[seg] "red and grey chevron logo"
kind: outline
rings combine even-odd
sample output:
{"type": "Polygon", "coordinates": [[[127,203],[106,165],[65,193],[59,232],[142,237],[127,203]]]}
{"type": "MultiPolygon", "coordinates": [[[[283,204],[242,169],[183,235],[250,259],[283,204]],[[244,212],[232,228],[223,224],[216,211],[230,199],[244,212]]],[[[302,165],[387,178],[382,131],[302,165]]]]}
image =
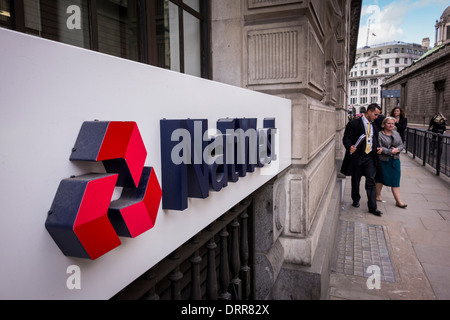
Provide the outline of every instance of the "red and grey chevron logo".
{"type": "Polygon", "coordinates": [[[94,121],[83,123],[70,157],[70,161],[87,161],[102,162],[106,173],[93,173],[62,180],[58,188],[45,224],[46,228],[64,255],[94,260],[112,250],[121,244],[119,236],[134,238],[151,229],[155,224],[162,195],[161,187],[153,168],[143,166],[148,155],[136,122],[114,122],[94,121]],[[111,201],[116,186],[123,187],[121,195],[119,199],[111,201]]]}

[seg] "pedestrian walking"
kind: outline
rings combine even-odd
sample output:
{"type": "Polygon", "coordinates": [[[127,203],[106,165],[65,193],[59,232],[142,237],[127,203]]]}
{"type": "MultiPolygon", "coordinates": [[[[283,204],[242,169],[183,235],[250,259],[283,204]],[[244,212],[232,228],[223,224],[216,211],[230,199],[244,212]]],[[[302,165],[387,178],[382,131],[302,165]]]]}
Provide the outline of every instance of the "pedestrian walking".
{"type": "Polygon", "coordinates": [[[378,136],[378,142],[382,152],[379,152],[379,156],[382,169],[382,179],[377,179],[377,201],[383,201],[381,198],[381,192],[383,185],[391,187],[394,198],[396,201],[396,206],[402,208],[406,208],[407,204],[403,203],[401,199],[400,190],[401,169],[400,154],[404,147],[400,134],[394,130],[396,121],[394,117],[388,117],[384,118],[382,125],[382,130],[378,136]]]}
{"type": "Polygon", "coordinates": [[[404,145],[406,140],[405,133],[408,123],[405,112],[401,107],[398,106],[393,108],[390,114],[390,116],[394,118],[395,120],[395,127],[397,131],[400,135],[402,139],[404,145]]]}
{"type": "Polygon", "coordinates": [[[443,135],[446,131],[446,126],[447,120],[445,116],[440,112],[436,112],[435,114],[430,120],[428,131],[435,133],[431,138],[430,151],[430,155],[432,156],[437,155],[440,159],[442,151],[442,148],[439,149],[439,154],[434,150],[438,149],[438,145],[442,142],[442,137],[438,134],[443,135]]]}
{"type": "Polygon", "coordinates": [[[373,121],[373,124],[377,127],[378,131],[381,131],[382,127],[381,128],[382,124],[382,123],[386,116],[381,113],[377,118],[377,119],[373,121]]]}
{"type": "Polygon", "coordinates": [[[432,117],[430,121],[428,130],[434,132],[434,133],[443,134],[446,132],[446,126],[447,120],[445,116],[440,112],[436,112],[434,116],[432,117]]]}
{"type": "Polygon", "coordinates": [[[372,122],[377,119],[381,112],[381,108],[378,104],[374,103],[367,107],[366,111],[360,118],[353,120],[347,124],[344,134],[343,143],[346,149],[346,153],[344,159],[340,172],[347,176],[351,176],[351,182],[352,190],[351,195],[354,207],[360,207],[360,185],[361,177],[365,175],[365,188],[368,200],[367,204],[370,213],[381,217],[382,212],[377,209],[376,194],[376,181],[377,169],[379,166],[378,149],[378,137],[378,129],[372,122]]]}

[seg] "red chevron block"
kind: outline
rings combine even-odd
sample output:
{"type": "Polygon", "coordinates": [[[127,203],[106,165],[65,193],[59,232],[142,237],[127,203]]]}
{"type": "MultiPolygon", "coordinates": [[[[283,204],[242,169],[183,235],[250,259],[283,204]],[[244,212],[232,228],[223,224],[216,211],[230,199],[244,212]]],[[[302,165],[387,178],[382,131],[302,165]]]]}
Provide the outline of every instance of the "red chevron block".
{"type": "Polygon", "coordinates": [[[89,258],[94,260],[120,245],[121,243],[107,215],[108,209],[118,176],[117,174],[90,174],[61,181],[54,199],[50,213],[46,221],[46,227],[53,239],[65,255],[84,258],[89,258]]]}
{"type": "MultiPolygon", "coordinates": [[[[123,159],[125,162],[134,183],[134,186],[137,187],[139,183],[147,155],[147,152],[136,123],[134,122],[110,122],[101,146],[97,159],[97,161],[104,161],[114,159],[123,159]]],[[[107,168],[108,173],[112,171],[107,168]]]]}
{"type": "Polygon", "coordinates": [[[74,231],[80,241],[90,257],[94,260],[106,253],[112,250],[121,244],[121,243],[107,215],[108,209],[117,180],[117,175],[112,175],[105,178],[92,180],[88,184],[75,221],[74,227],[74,231]]]}
{"type": "Polygon", "coordinates": [[[162,196],[162,191],[154,170],[150,167],[145,167],[143,171],[141,180],[138,188],[125,188],[123,189],[121,198],[111,203],[109,211],[109,218],[119,236],[124,236],[134,238],[154,227],[159,209],[162,196]]]}
{"type": "Polygon", "coordinates": [[[146,149],[137,125],[135,122],[120,122],[114,121],[110,122],[94,121],[89,122],[84,122],[82,126],[76,142],[74,146],[70,160],[89,161],[102,161],[105,168],[108,173],[119,173],[117,185],[122,186],[130,186],[137,187],[139,183],[147,155],[146,149]]]}

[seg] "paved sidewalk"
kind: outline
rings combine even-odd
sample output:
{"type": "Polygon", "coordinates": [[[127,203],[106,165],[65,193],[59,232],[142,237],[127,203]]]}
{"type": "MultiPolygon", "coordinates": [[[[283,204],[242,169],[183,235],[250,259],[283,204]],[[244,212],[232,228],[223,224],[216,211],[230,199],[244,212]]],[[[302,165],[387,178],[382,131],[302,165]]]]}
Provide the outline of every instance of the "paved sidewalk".
{"type": "Polygon", "coordinates": [[[364,176],[361,182],[361,208],[352,208],[350,178],[346,179],[340,214],[330,278],[330,299],[370,300],[381,299],[445,300],[450,299],[450,179],[445,176],[436,176],[432,169],[422,166],[420,159],[412,159],[411,155],[402,153],[401,158],[402,167],[401,190],[402,200],[409,205],[406,209],[397,208],[390,188],[384,187],[382,193],[383,203],[378,202],[378,208],[384,213],[382,217],[377,217],[367,212],[367,199],[364,188],[364,176]],[[376,283],[380,284],[378,289],[376,283]]]}

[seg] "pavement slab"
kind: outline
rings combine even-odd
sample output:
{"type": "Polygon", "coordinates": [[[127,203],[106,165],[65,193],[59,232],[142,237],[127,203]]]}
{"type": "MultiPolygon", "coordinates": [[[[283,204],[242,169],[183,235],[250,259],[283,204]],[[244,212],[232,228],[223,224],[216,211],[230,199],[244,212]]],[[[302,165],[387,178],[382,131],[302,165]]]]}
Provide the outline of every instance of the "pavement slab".
{"type": "Polygon", "coordinates": [[[390,188],[384,187],[382,193],[383,202],[378,202],[378,208],[384,213],[382,217],[374,216],[367,211],[367,200],[364,188],[364,181],[361,181],[361,208],[352,208],[350,177],[346,179],[331,268],[329,297],[334,300],[450,300],[450,178],[436,175],[432,168],[422,166],[420,159],[413,159],[411,155],[401,154],[402,169],[401,192],[403,201],[409,205],[406,209],[397,208],[390,188]],[[379,276],[379,286],[374,286],[375,276],[379,276]],[[378,268],[380,274],[373,272],[374,266],[378,268]]]}

